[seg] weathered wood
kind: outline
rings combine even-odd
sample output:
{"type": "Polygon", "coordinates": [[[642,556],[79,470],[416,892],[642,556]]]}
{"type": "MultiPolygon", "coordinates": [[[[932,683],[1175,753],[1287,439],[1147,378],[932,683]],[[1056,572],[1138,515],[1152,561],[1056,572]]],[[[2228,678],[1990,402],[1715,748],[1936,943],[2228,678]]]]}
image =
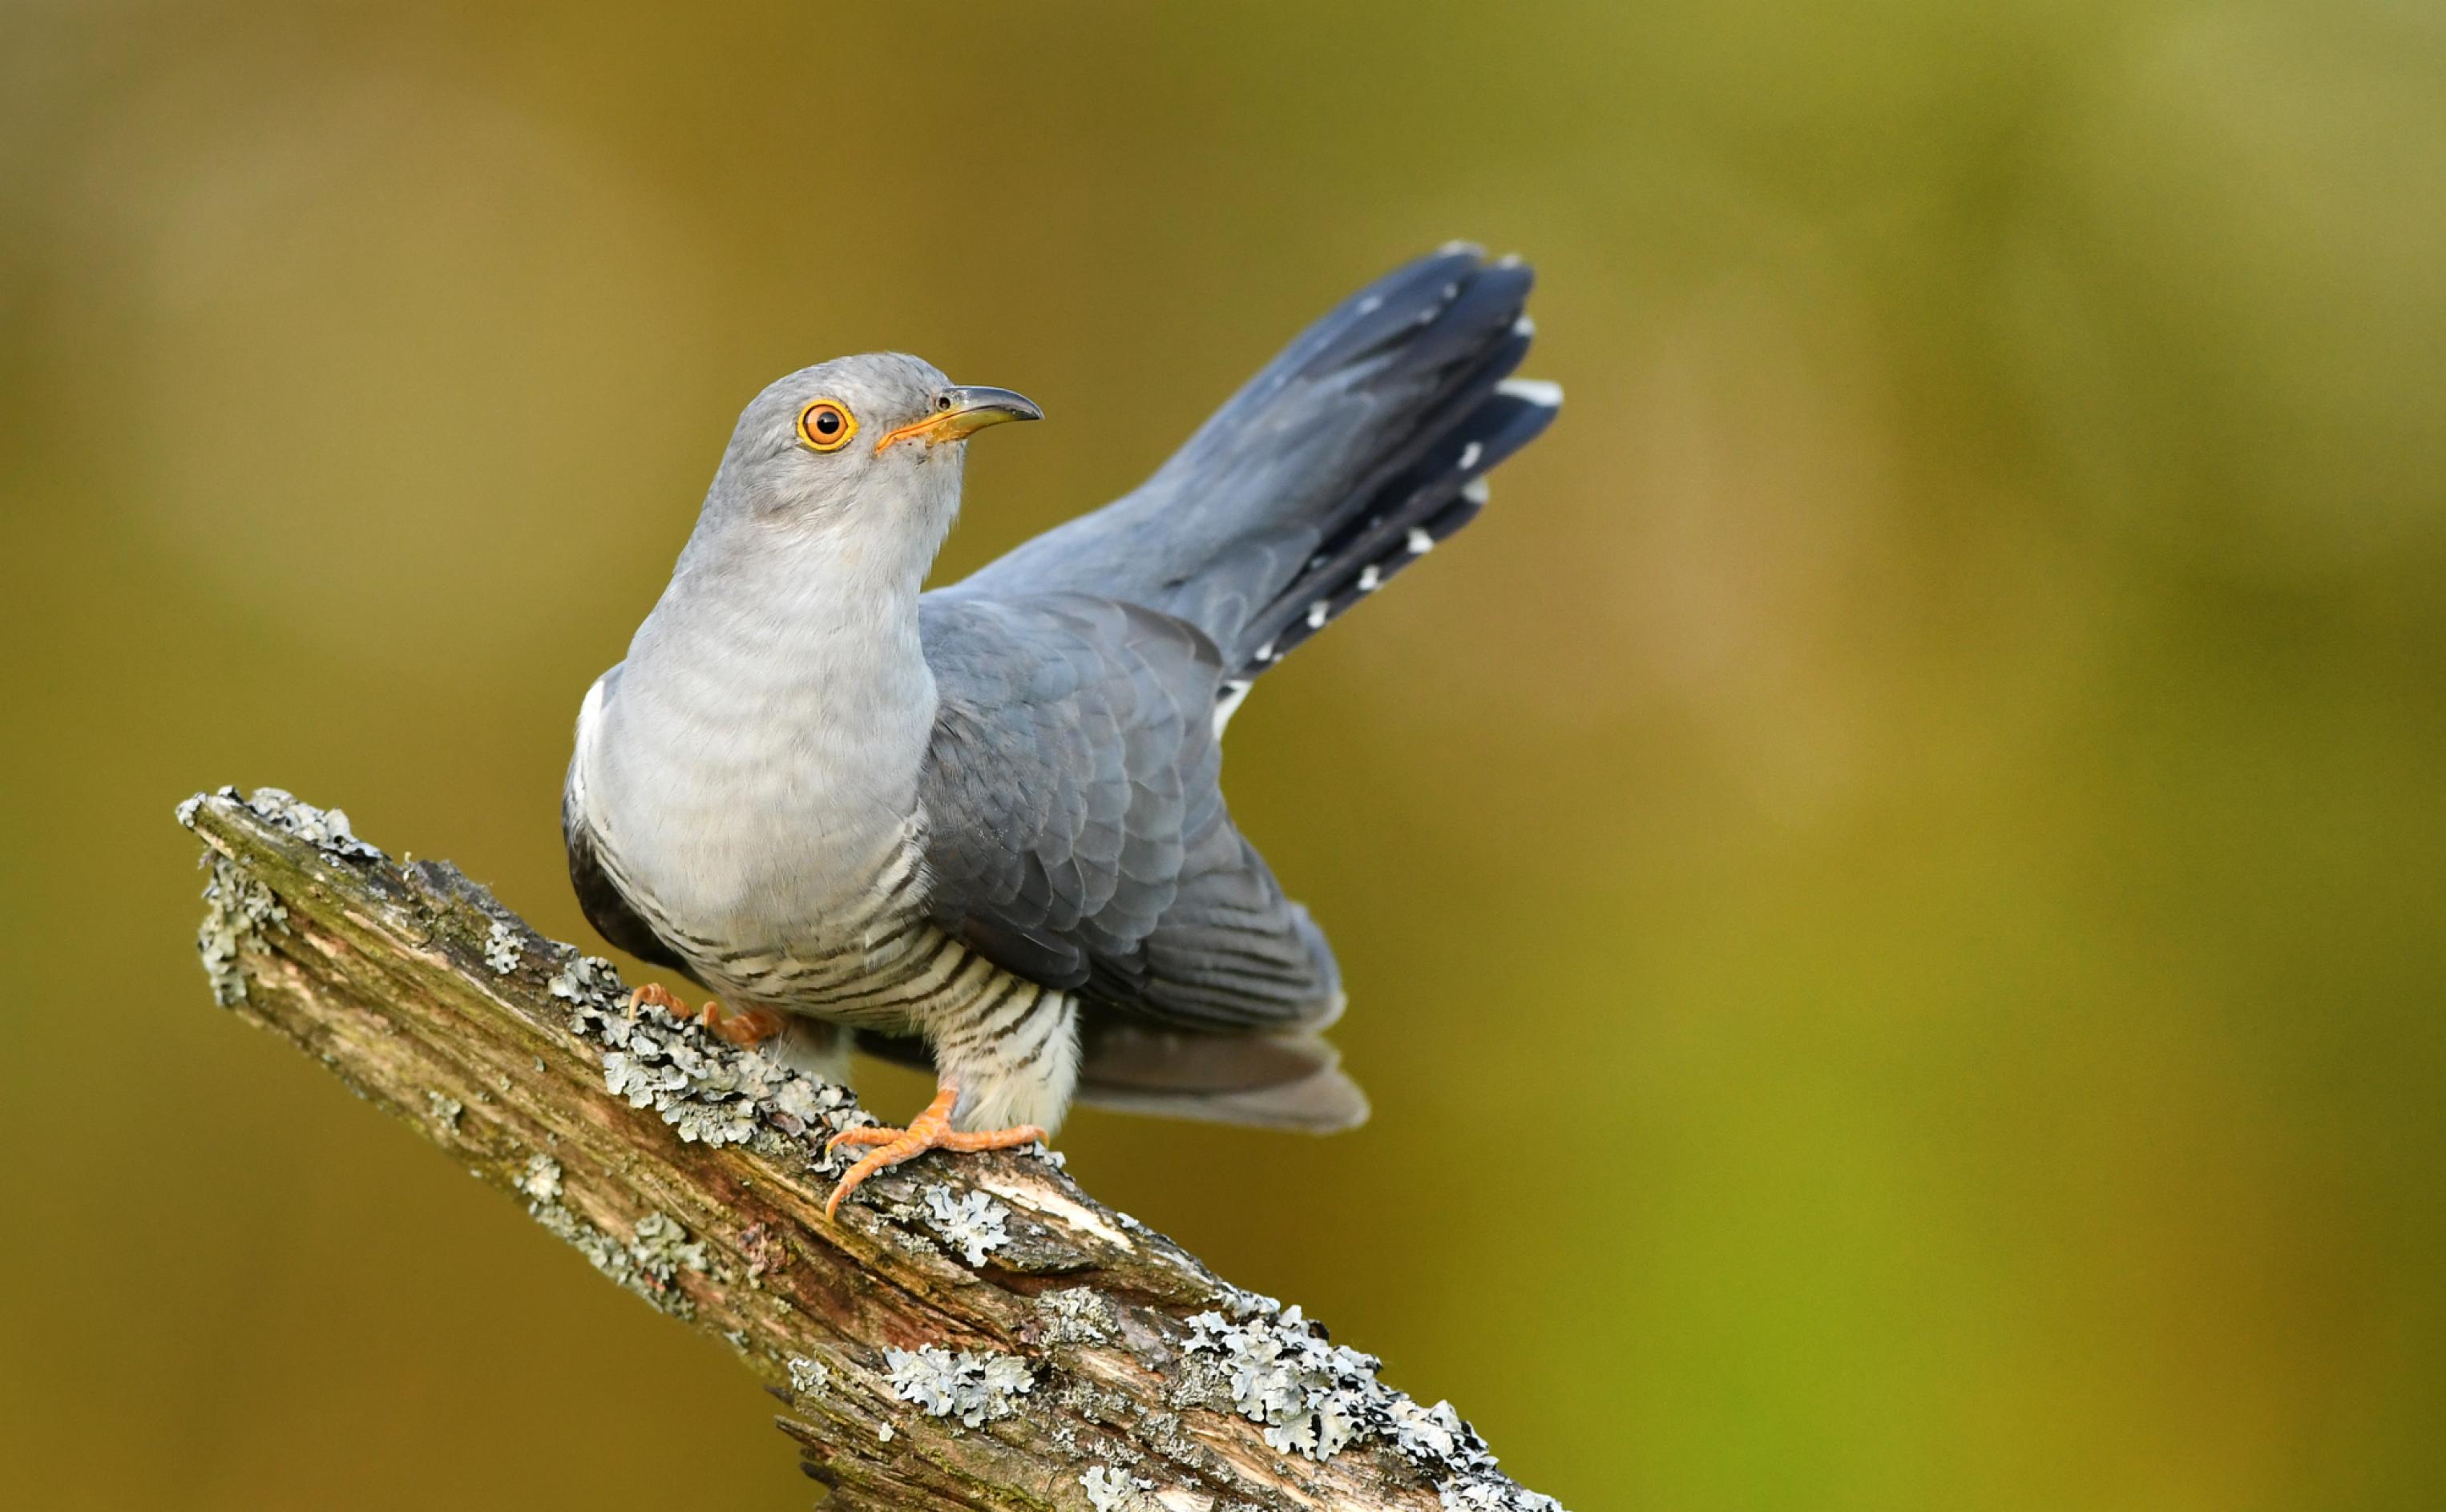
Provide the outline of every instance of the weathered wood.
{"type": "Polygon", "coordinates": [[[199,945],[217,1000],[308,1050],[362,1094],[443,1147],[652,1307],[726,1339],[790,1409],[779,1421],[838,1507],[1023,1509],[1545,1509],[1556,1504],[1502,1478],[1483,1444],[1444,1404],[1426,1410],[1377,1382],[1372,1359],[1331,1344],[1298,1311],[1229,1286],[1175,1243],[1087,1197],[1042,1150],[921,1160],[874,1179],[828,1223],[821,1206],[843,1163],[820,1150],[828,1132],[868,1119],[850,1095],[660,1017],[631,1017],[611,965],[541,938],[446,863],[397,863],[350,836],[346,817],[263,789],[249,799],[229,789],[181,804],[178,816],[204,841],[211,876],[199,945]]]}

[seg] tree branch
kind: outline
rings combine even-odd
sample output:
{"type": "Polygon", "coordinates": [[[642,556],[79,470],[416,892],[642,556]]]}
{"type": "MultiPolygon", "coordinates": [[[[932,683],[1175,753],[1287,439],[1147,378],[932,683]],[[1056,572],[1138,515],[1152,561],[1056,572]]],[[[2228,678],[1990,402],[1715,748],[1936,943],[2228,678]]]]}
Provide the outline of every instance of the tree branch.
{"type": "Polygon", "coordinates": [[[1515,1486],[1447,1404],[1426,1410],[1377,1382],[1371,1358],[1331,1344],[1298,1312],[1224,1283],[1181,1247],[1086,1196],[1042,1150],[920,1161],[875,1178],[828,1223],[821,1204],[843,1163],[820,1149],[830,1131],[869,1120],[849,1094],[661,1017],[630,1017],[612,967],[540,937],[447,863],[396,862],[350,836],[346,817],[262,789],[249,800],[229,789],[181,804],[178,815],[206,845],[208,913],[198,941],[217,1001],[302,1046],[364,1096],[434,1140],[654,1308],[727,1340],[790,1409],[778,1420],[838,1507],[1222,1511],[1238,1508],[1554,1510],[1555,1503],[1515,1486]]]}

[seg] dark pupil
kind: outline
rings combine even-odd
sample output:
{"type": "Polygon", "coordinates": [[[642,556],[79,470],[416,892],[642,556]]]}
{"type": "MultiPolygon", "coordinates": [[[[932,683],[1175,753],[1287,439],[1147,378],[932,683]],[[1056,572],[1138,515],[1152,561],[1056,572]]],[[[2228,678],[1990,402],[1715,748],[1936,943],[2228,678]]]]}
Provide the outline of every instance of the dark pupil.
{"type": "Polygon", "coordinates": [[[829,437],[840,428],[840,420],[837,412],[827,409],[818,411],[814,420],[814,427],[819,434],[829,437]]]}

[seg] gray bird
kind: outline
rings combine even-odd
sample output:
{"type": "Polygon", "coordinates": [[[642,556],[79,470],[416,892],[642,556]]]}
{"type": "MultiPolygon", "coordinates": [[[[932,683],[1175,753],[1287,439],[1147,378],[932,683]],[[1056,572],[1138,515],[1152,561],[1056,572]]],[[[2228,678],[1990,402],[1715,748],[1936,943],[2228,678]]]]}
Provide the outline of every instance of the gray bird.
{"type": "MultiPolygon", "coordinates": [[[[900,353],[847,357],[796,371],[761,393],[743,413],[668,587],[617,663],[585,695],[562,805],[570,872],[586,915],[609,941],[717,993],[704,1021],[742,1043],[774,1036],[794,1062],[842,1082],[851,1045],[934,1068],[940,1095],[907,1129],[855,1129],[844,1141],[878,1147],[848,1173],[832,1204],[874,1170],[933,1148],[992,1148],[1044,1137],[1073,1102],[1321,1132],[1361,1123],[1367,1105],[1320,1034],[1345,1004],[1338,968],[1322,933],[1232,822],[1218,782],[1224,727],[1257,676],[1474,518],[1486,500],[1484,475],[1544,430],[1561,400],[1554,386],[1510,377],[1531,345],[1529,268],[1457,243],[1396,271],[1342,303],[1288,347],[1134,493],[1044,533],[957,584],[925,592],[922,583],[959,510],[966,439],[1041,411],[1012,391],[954,384],[931,364],[900,353]]],[[[679,1000],[652,986],[638,999],[685,1015],[679,1000]]]]}

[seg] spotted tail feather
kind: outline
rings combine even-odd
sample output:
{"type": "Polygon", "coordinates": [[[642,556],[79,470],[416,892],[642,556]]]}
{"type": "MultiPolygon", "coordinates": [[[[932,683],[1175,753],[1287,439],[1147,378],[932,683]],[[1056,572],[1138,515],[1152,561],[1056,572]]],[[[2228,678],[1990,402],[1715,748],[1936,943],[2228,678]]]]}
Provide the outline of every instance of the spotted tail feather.
{"type": "Polygon", "coordinates": [[[1042,535],[937,596],[1080,591],[1141,605],[1196,626],[1223,652],[1234,700],[1254,674],[1417,556],[1410,546],[1449,536],[1477,510],[1484,473],[1536,434],[1553,413],[1552,387],[1510,380],[1534,334],[1524,311],[1534,275],[1517,257],[1487,259],[1478,248],[1456,242],[1386,274],[1329,310],[1237,392],[1143,485],[1112,504],[1042,535]]]}
{"type": "MultiPolygon", "coordinates": [[[[1504,377],[1475,397],[1471,407],[1415,460],[1381,486],[1366,504],[1324,543],[1283,594],[1251,619],[1238,643],[1224,649],[1228,672],[1218,699],[1218,723],[1227,719],[1254,679],[1475,519],[1489,499],[1487,474],[1543,432],[1559,409],[1562,392],[1553,383],[1504,377]]],[[[1518,334],[1524,347],[1530,331],[1524,315],[1518,334]]]]}

